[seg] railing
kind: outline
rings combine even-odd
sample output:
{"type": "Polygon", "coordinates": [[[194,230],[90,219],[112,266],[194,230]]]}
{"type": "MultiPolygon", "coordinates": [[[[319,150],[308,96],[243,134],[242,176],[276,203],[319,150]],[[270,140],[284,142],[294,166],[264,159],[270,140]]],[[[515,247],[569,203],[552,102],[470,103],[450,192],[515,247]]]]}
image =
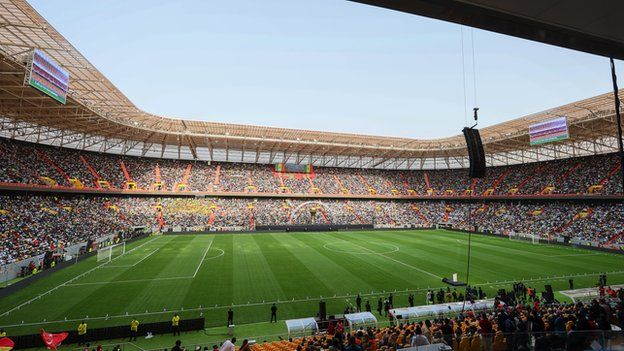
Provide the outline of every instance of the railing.
{"type": "MultiPolygon", "coordinates": [[[[599,331],[571,331],[531,332],[497,333],[486,335],[476,332],[459,333],[448,335],[442,335],[429,331],[423,332],[429,343],[429,346],[410,346],[410,340],[406,340],[402,345],[397,343],[381,345],[400,351],[458,350],[463,348],[474,349],[479,345],[479,349],[484,351],[493,350],[528,350],[532,351],[545,350],[624,350],[624,332],[620,330],[599,331]]],[[[110,351],[116,348],[120,351],[155,351],[171,348],[176,340],[168,338],[167,340],[147,342],[141,340],[137,342],[101,343],[92,343],[91,347],[101,346],[103,351],[110,351]]],[[[190,351],[199,348],[203,350],[205,347],[212,349],[213,344],[219,346],[229,337],[222,334],[214,335],[205,332],[205,339],[200,342],[184,343],[184,335],[178,338],[182,341],[182,347],[190,351]]],[[[240,346],[244,338],[253,344],[257,344],[256,349],[266,349],[260,346],[265,341],[269,343],[288,339],[286,333],[257,336],[235,335],[237,339],[236,346],[240,346]]],[[[324,333],[293,338],[294,341],[314,341],[324,339],[332,339],[324,333]]],[[[362,325],[357,328],[364,330],[372,327],[379,328],[388,326],[388,322],[371,325],[362,325]]],[[[72,347],[71,350],[81,350],[84,348],[72,347]]],[[[198,340],[195,335],[192,340],[198,340]]],[[[383,342],[380,337],[377,342],[383,342]]],[[[281,350],[275,347],[269,349],[281,350]]]]}

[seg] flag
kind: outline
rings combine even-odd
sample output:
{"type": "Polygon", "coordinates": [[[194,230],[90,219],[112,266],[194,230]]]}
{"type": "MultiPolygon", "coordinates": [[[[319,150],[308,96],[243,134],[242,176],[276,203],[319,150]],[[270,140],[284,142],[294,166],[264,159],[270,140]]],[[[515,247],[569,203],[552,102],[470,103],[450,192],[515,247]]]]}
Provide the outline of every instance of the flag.
{"type": "Polygon", "coordinates": [[[2,337],[4,338],[0,338],[0,351],[10,351],[14,346],[14,342],[10,339],[7,337],[2,337]]]}
{"type": "Polygon", "coordinates": [[[40,333],[43,341],[47,348],[51,350],[56,350],[57,348],[68,335],[68,333],[66,332],[54,334],[52,333],[48,333],[41,329],[40,333]]]}

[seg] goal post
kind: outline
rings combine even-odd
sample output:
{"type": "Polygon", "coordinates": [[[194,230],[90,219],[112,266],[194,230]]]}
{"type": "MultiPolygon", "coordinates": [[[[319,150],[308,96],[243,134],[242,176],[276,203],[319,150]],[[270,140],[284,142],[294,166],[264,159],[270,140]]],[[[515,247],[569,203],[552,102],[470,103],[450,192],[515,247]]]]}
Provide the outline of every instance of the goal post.
{"type": "Polygon", "coordinates": [[[120,242],[122,243],[112,245],[98,249],[97,254],[97,262],[106,261],[110,261],[115,258],[125,254],[125,242],[120,242]]]}
{"type": "Polygon", "coordinates": [[[513,232],[509,234],[509,239],[511,240],[524,241],[530,242],[533,244],[540,244],[540,237],[534,234],[521,233],[517,233],[513,232]]]}

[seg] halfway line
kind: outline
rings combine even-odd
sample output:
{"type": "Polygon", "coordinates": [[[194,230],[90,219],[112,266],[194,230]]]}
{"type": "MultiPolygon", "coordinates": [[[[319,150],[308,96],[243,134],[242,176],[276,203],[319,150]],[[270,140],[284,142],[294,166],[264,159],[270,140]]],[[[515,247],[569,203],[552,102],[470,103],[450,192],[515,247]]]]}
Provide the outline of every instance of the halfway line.
{"type": "Polygon", "coordinates": [[[213,238],[205,251],[199,264],[192,277],[193,278],[195,278],[204,261],[207,254],[211,246],[214,241],[214,236],[213,238]]]}

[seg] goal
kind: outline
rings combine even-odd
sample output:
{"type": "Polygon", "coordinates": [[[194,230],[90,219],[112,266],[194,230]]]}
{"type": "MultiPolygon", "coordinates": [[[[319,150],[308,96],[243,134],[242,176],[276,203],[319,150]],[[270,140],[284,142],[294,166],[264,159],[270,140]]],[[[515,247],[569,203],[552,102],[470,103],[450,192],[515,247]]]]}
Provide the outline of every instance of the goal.
{"type": "Polygon", "coordinates": [[[540,242],[540,237],[534,234],[520,233],[513,233],[513,232],[509,234],[509,239],[512,240],[525,241],[530,242],[534,244],[539,244],[540,242]]]}
{"type": "Polygon", "coordinates": [[[105,247],[98,249],[97,254],[97,262],[106,261],[110,261],[114,258],[125,254],[125,242],[121,242],[121,243],[105,247]]]}

